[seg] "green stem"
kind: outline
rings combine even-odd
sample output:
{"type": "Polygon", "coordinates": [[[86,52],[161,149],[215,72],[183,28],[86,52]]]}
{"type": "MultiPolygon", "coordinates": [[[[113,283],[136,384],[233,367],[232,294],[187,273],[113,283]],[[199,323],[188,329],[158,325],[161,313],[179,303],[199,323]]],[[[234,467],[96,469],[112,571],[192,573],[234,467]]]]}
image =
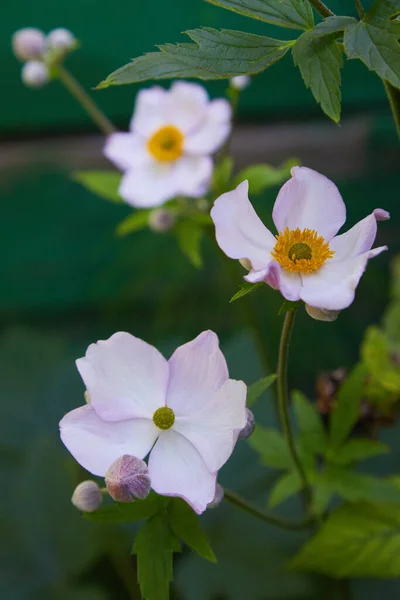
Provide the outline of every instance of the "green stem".
{"type": "Polygon", "coordinates": [[[71,94],[86,111],[93,121],[106,136],[116,131],[114,126],[102,112],[80,84],[64,67],[60,65],[57,70],[58,78],[64,85],[71,94]]]}
{"type": "Polygon", "coordinates": [[[224,488],[224,499],[226,500],[235,506],[247,512],[253,516],[265,522],[278,527],[289,530],[300,530],[306,528],[313,522],[309,519],[299,522],[289,521],[280,517],[275,516],[254,505],[246,500],[238,494],[228,489],[224,488]]]}
{"type": "Polygon", "coordinates": [[[309,0],[312,5],[317,12],[324,18],[332,16],[335,16],[333,12],[320,0],[309,0]]]}
{"type": "Polygon", "coordinates": [[[359,15],[361,20],[362,18],[363,20],[365,14],[364,9],[362,5],[361,0],[355,0],[355,4],[359,15]]]}
{"type": "Polygon", "coordinates": [[[389,81],[383,80],[384,87],[389,101],[393,116],[396,126],[397,133],[400,139],[400,90],[396,89],[389,81]]]}
{"type": "Polygon", "coordinates": [[[295,310],[291,310],[286,313],[280,341],[278,360],[277,377],[278,403],[279,414],[284,434],[294,466],[302,483],[304,495],[307,507],[310,511],[312,502],[312,495],[302,463],[298,455],[292,430],[290,422],[287,381],[287,368],[290,339],[295,317],[295,310]]]}

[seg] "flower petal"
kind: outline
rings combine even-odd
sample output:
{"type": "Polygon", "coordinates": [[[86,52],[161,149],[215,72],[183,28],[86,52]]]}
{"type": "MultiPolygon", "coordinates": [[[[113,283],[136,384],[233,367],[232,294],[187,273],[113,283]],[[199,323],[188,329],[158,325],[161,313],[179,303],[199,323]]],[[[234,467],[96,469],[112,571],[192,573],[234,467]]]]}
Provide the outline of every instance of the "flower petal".
{"type": "Polygon", "coordinates": [[[210,214],[215,224],[217,243],[227,256],[237,259],[246,258],[250,260],[253,269],[258,270],[265,269],[272,260],[270,253],[276,242],[275,238],[262,223],[253,208],[248,198],[248,181],[243,181],[236,189],[220,196],[215,202],[210,214]]]}
{"type": "Polygon", "coordinates": [[[290,230],[298,228],[303,229],[308,228],[316,231],[329,242],[344,223],[346,218],[346,208],[338,189],[328,178],[311,169],[304,167],[294,167],[291,171],[292,177],[281,189],[276,200],[273,211],[273,220],[279,232],[283,232],[287,226],[290,230]]]}
{"type": "Polygon", "coordinates": [[[203,408],[207,401],[223,384],[229,377],[226,361],[219,347],[219,341],[217,335],[211,331],[205,331],[191,341],[177,348],[169,360],[170,376],[167,393],[167,404],[175,413],[176,417],[190,415],[195,413],[203,408]]]}
{"type": "Polygon", "coordinates": [[[196,129],[206,116],[209,102],[208,94],[204,87],[198,84],[181,81],[176,81],[171,85],[165,105],[165,113],[169,123],[177,126],[185,134],[189,133],[191,130],[196,129]]]}
{"type": "Polygon", "coordinates": [[[108,136],[103,151],[104,155],[119,169],[123,171],[149,162],[150,158],[142,138],[132,133],[115,133],[108,136]]]}
{"type": "Polygon", "coordinates": [[[159,438],[150,455],[149,462],[149,469],[152,488],[159,494],[169,496],[178,496],[187,501],[196,513],[200,514],[206,510],[207,506],[214,498],[217,473],[210,473],[199,453],[191,443],[178,433],[172,430],[168,430],[161,433],[159,438]]]}
{"type": "Polygon", "coordinates": [[[243,278],[252,283],[263,281],[275,290],[279,290],[286,299],[290,301],[296,301],[300,299],[301,278],[299,273],[290,273],[280,267],[278,263],[272,260],[267,269],[259,270],[260,271],[253,270],[243,278]]]}
{"type": "Polygon", "coordinates": [[[123,178],[119,189],[119,193],[126,202],[131,205],[140,208],[146,208],[159,206],[176,196],[179,192],[178,181],[174,174],[175,166],[171,163],[164,163],[153,161],[141,168],[135,168],[126,172],[123,178]]]}
{"type": "Polygon", "coordinates": [[[212,472],[218,471],[225,463],[232,453],[240,431],[246,424],[246,386],[243,382],[228,379],[215,394],[206,398],[204,406],[197,412],[188,416],[180,416],[176,418],[173,429],[182,435],[192,443],[201,455],[208,469],[212,472]]]}
{"type": "Polygon", "coordinates": [[[189,133],[185,140],[185,150],[192,154],[212,154],[218,150],[227,139],[232,129],[232,111],[230,103],[224,99],[218,99],[211,102],[207,109],[207,114],[196,130],[189,133]]]}
{"type": "Polygon", "coordinates": [[[139,134],[146,139],[155,131],[168,123],[168,119],[165,113],[165,104],[168,97],[168,91],[158,86],[153,87],[139,91],[136,97],[135,107],[130,126],[131,131],[139,134]]]}
{"type": "Polygon", "coordinates": [[[377,229],[377,220],[385,220],[391,217],[389,214],[381,209],[375,209],[372,214],[363,219],[347,232],[333,238],[330,243],[330,248],[336,253],[331,260],[336,261],[345,260],[359,255],[371,249],[376,237],[377,229]]]}
{"type": "Polygon", "coordinates": [[[159,432],[151,419],[133,419],[117,422],[108,422],[101,419],[90,405],[86,405],[68,413],[60,422],[60,434],[63,442],[69,451],[80,464],[94,475],[103,476],[114,461],[122,455],[127,454],[142,458],[146,456],[154,444],[159,432]]]}
{"type": "Polygon", "coordinates": [[[355,290],[366,267],[368,259],[378,255],[388,247],[383,247],[377,248],[346,260],[338,261],[330,260],[320,269],[314,273],[302,276],[303,285],[301,289],[301,299],[313,307],[331,310],[341,310],[348,307],[353,301],[355,296],[355,290]]]}
{"type": "Polygon", "coordinates": [[[113,335],[107,340],[98,342],[89,346],[85,357],[76,361],[77,367],[89,393],[91,407],[96,411],[101,418],[107,421],[118,421],[135,417],[151,419],[155,411],[165,404],[167,385],[169,374],[168,364],[164,357],[152,346],[128,333],[120,332],[113,335]]]}
{"type": "Polygon", "coordinates": [[[173,176],[175,179],[179,194],[191,197],[200,197],[208,192],[213,171],[213,162],[210,156],[188,156],[186,155],[176,162],[173,176]]]}

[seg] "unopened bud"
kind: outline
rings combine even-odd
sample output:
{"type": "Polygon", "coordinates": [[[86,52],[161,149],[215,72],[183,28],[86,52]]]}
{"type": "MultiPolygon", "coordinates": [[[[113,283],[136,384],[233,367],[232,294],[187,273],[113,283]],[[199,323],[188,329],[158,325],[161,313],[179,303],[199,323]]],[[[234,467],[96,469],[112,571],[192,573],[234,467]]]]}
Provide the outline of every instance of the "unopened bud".
{"type": "Polygon", "coordinates": [[[222,501],[224,496],[224,492],[223,487],[219,484],[217,482],[216,486],[214,498],[207,506],[208,509],[216,508],[222,501]]]}
{"type": "Polygon", "coordinates": [[[25,63],[22,69],[21,76],[23,83],[28,87],[39,88],[46,84],[48,80],[48,72],[47,68],[43,62],[37,61],[29,61],[25,63]]]}
{"type": "Polygon", "coordinates": [[[149,217],[149,226],[151,230],[158,233],[167,231],[171,229],[175,223],[175,216],[168,211],[164,209],[157,209],[152,211],[149,217]]]}
{"type": "Polygon", "coordinates": [[[249,271],[253,268],[252,267],[250,260],[246,258],[241,258],[243,259],[239,259],[240,264],[247,270],[249,271]]]}
{"type": "Polygon", "coordinates": [[[81,511],[86,512],[92,512],[98,509],[102,502],[102,493],[100,488],[96,482],[88,480],[79,484],[76,488],[71,499],[72,504],[81,511]]]}
{"type": "Polygon", "coordinates": [[[73,49],[76,43],[76,39],[74,35],[68,30],[64,28],[56,28],[49,33],[46,40],[47,47],[51,50],[67,51],[73,49]]]}
{"type": "Polygon", "coordinates": [[[123,455],[116,460],[110,467],[107,472],[105,478],[106,487],[111,497],[118,502],[131,502],[137,499],[143,499],[147,497],[150,491],[151,483],[147,466],[144,461],[136,457],[128,455],[123,455]]]}
{"type": "Polygon", "coordinates": [[[313,307],[307,304],[305,304],[306,311],[310,317],[316,320],[327,322],[331,322],[335,321],[338,317],[341,311],[337,310],[330,310],[321,308],[313,307]]]}
{"type": "Polygon", "coordinates": [[[231,87],[239,91],[240,91],[246,88],[250,85],[251,81],[251,80],[250,76],[246,75],[240,75],[234,77],[230,79],[230,83],[231,87]]]}
{"type": "Polygon", "coordinates": [[[251,410],[247,408],[246,409],[246,419],[247,419],[245,427],[240,431],[238,438],[238,440],[242,440],[246,439],[251,436],[255,428],[255,419],[253,414],[251,410]]]}
{"type": "Polygon", "coordinates": [[[12,45],[13,51],[16,57],[23,61],[39,58],[43,54],[45,46],[45,36],[43,32],[35,28],[25,28],[15,32],[12,38],[12,45]]]}

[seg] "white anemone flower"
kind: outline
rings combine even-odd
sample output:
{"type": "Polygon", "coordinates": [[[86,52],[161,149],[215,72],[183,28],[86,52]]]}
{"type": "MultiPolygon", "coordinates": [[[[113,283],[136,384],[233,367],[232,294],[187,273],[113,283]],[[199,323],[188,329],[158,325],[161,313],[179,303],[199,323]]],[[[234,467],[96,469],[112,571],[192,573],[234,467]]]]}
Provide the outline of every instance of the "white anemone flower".
{"type": "Polygon", "coordinates": [[[104,150],[105,156],[115,164],[124,174],[119,191],[122,198],[130,205],[141,208],[158,206],[179,195],[190,197],[200,197],[208,191],[213,169],[212,155],[223,145],[231,132],[231,107],[228,101],[224,99],[209,100],[206,90],[200,85],[184,82],[174,82],[169,90],[156,86],[139,92],[129,132],[112,134],[108,137],[104,150]]]}
{"type": "Polygon", "coordinates": [[[218,337],[212,331],[206,331],[190,342],[177,348],[168,361],[151,345],[125,332],[116,333],[107,340],[90,345],[84,358],[77,360],[77,367],[87,388],[90,403],[69,412],[60,422],[61,439],[70,452],[83,467],[95,475],[104,476],[113,462],[124,454],[143,458],[149,454],[148,465],[152,488],[161,495],[182,497],[200,515],[214,499],[217,473],[231,455],[240,432],[246,423],[246,387],[243,382],[230,379],[225,359],[219,347],[218,337]]]}
{"type": "Polygon", "coordinates": [[[376,209],[347,232],[336,236],[346,219],[346,208],[337,187],[326,177],[306,167],[294,167],[291,172],[293,177],[283,185],[276,200],[272,215],[278,234],[274,236],[263,224],[254,210],[248,198],[248,182],[244,181],[233,191],[224,194],[217,199],[211,211],[211,216],[215,224],[217,242],[226,255],[235,259],[247,259],[246,263],[251,268],[244,279],[252,283],[265,282],[282,293],[288,301],[302,300],[310,306],[329,311],[339,311],[349,306],[354,300],[356,288],[370,258],[374,257],[388,248],[384,246],[372,249],[377,231],[377,221],[388,219],[390,215],[385,210],[376,209]]]}

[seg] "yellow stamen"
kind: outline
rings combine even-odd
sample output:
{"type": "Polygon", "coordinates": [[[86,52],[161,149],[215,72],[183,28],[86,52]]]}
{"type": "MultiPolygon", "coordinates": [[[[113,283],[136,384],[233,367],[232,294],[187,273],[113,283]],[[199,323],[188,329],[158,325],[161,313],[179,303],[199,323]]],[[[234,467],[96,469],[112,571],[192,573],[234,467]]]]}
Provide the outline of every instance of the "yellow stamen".
{"type": "Polygon", "coordinates": [[[333,257],[334,253],[330,248],[328,242],[314,230],[306,229],[301,230],[297,227],[294,231],[287,228],[284,231],[276,236],[277,240],[276,244],[271,254],[274,259],[285,269],[290,272],[305,273],[310,273],[317,270],[329,259],[333,257]]]}
{"type": "Polygon", "coordinates": [[[147,148],[154,158],[162,162],[171,162],[177,160],[181,156],[183,152],[184,136],[179,129],[172,125],[166,125],[157,130],[151,137],[147,143],[147,148]]]}

